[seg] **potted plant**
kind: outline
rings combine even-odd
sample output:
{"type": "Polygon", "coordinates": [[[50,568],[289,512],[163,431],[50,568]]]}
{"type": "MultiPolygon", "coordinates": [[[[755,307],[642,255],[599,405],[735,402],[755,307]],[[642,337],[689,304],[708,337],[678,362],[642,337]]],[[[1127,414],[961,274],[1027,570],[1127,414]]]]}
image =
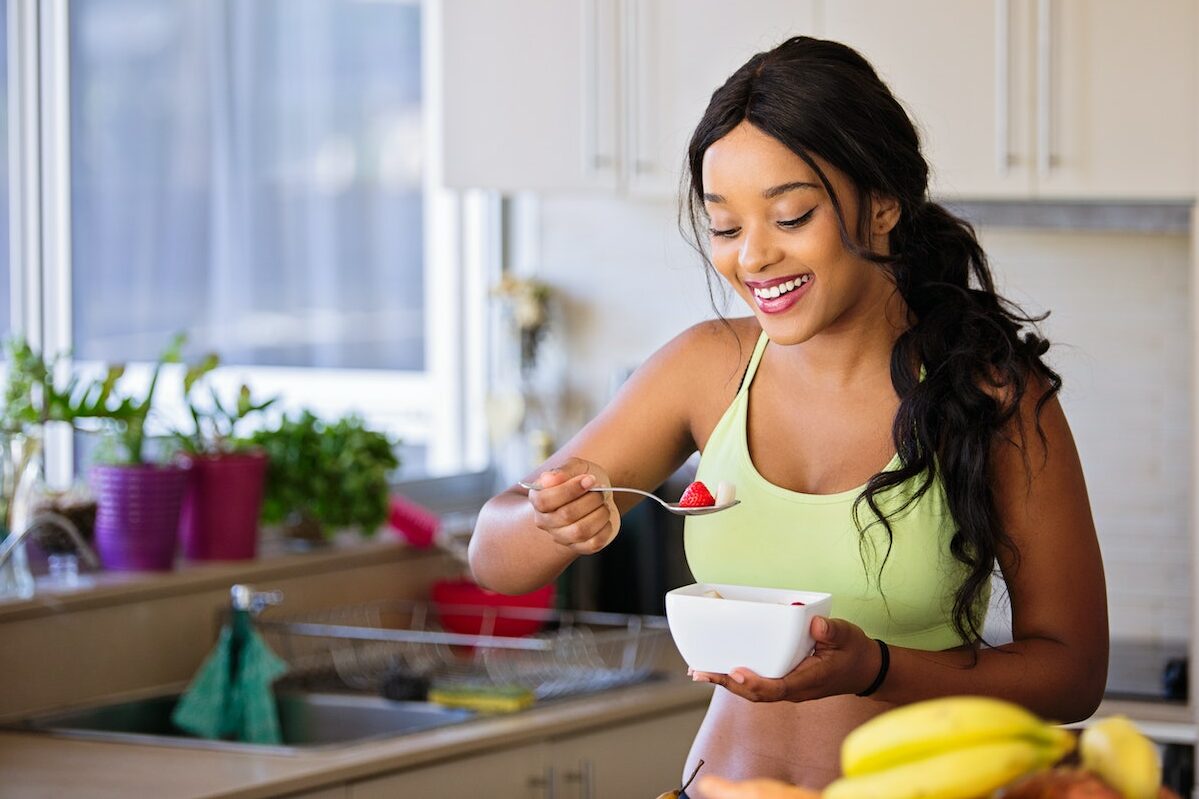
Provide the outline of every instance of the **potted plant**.
{"type": "Polygon", "coordinates": [[[148,387],[140,398],[128,396],[120,401],[121,414],[109,417],[112,424],[102,452],[88,475],[99,504],[95,530],[97,550],[103,566],[115,570],[168,570],[173,568],[178,539],[180,512],[188,477],[186,465],[178,462],[159,462],[151,455],[146,428],[162,368],[166,363],[180,363],[185,334],[177,334],[156,363],[148,387]]]}
{"type": "Polygon", "coordinates": [[[255,402],[247,385],[242,385],[234,402],[222,401],[214,387],[206,386],[206,376],[219,365],[218,355],[211,353],[185,371],[182,388],[194,427],[188,432],[176,432],[176,440],[190,469],[189,485],[182,509],[180,535],[184,556],[193,560],[231,560],[252,559],[257,555],[258,530],[268,458],[263,449],[235,436],[239,422],[270,407],[277,399],[255,402]],[[207,401],[199,402],[194,395],[201,386],[208,387],[207,401]]]}
{"type": "Polygon", "coordinates": [[[332,423],[323,422],[306,410],[296,418],[284,417],[275,428],[256,432],[249,440],[264,450],[269,460],[262,520],[269,524],[281,524],[290,538],[309,543],[322,543],[340,528],[358,528],[364,535],[371,535],[387,519],[389,508],[389,475],[400,464],[395,451],[396,442],[384,434],[368,429],[360,417],[351,414],[332,423]]]}
{"type": "MultiPolygon", "coordinates": [[[[7,367],[2,407],[0,411],[0,541],[21,532],[33,522],[33,515],[48,512],[69,520],[86,540],[96,509],[95,499],[75,492],[50,492],[42,487],[41,448],[44,430],[49,424],[62,423],[80,430],[83,420],[119,420],[132,415],[132,405],[114,398],[114,388],[123,373],[121,366],[110,366],[101,377],[87,378],[77,371],[63,369],[64,353],[48,359],[21,337],[13,337],[4,342],[7,367]]],[[[0,595],[28,595],[33,586],[23,545],[18,545],[0,567],[0,595]]],[[[52,549],[61,550],[54,525],[41,525],[30,531],[34,540],[40,540],[39,531],[43,530],[54,539],[52,549]]]]}

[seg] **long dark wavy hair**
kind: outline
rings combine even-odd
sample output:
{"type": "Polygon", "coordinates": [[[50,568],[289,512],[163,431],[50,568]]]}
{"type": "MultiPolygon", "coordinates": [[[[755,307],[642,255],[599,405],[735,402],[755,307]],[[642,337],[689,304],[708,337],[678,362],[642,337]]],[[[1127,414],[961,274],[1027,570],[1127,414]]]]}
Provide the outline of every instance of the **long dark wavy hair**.
{"type": "Polygon", "coordinates": [[[873,475],[854,505],[854,521],[866,546],[860,512],[863,502],[886,529],[888,545],[878,573],[879,585],[895,534],[878,501],[880,494],[918,477],[917,488],[894,513],[899,513],[928,490],[939,472],[956,529],[949,545],[953,557],[965,566],[966,577],[954,595],[953,625],[965,642],[982,642],[983,597],[1001,549],[1018,563],[1019,554],[998,517],[990,483],[990,452],[996,441],[1009,436],[1027,390],[1041,391],[1035,407],[1037,434],[1045,442],[1040,412],[1061,387],[1061,377],[1041,360],[1049,345],[1035,327],[1045,316],[1033,317],[997,294],[986,256],[971,225],[928,198],[928,169],[913,122],[869,63],[855,50],[837,42],[798,36],[753,57],[716,90],[688,145],[680,223],[707,263],[710,288],[714,270],[706,250],[707,218],[703,204],[702,162],[707,149],[744,120],[779,141],[807,163],[819,177],[836,211],[844,247],[888,272],[910,311],[910,326],[898,337],[891,355],[891,381],[901,402],[891,432],[902,467],[873,475]],[[890,235],[891,256],[867,250],[871,194],[893,198],[899,203],[899,220],[890,235]],[[841,201],[814,154],[844,173],[855,188],[859,211],[857,231],[849,231],[841,201]],[[924,365],[923,381],[913,365],[924,365]]]}

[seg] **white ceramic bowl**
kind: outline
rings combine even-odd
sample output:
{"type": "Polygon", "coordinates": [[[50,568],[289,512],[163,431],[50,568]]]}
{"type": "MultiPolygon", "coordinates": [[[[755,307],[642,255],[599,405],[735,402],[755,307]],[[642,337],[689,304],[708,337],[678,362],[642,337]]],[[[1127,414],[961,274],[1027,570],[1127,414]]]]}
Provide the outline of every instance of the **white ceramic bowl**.
{"type": "Polygon", "coordinates": [[[666,593],[666,611],[672,636],[680,653],[691,668],[698,671],[726,674],[738,667],[748,668],[762,677],[779,678],[790,672],[812,651],[814,644],[810,631],[811,620],[816,616],[828,616],[832,596],[826,593],[720,584],[695,583],[666,593]],[[716,590],[720,598],[704,595],[716,590]]]}

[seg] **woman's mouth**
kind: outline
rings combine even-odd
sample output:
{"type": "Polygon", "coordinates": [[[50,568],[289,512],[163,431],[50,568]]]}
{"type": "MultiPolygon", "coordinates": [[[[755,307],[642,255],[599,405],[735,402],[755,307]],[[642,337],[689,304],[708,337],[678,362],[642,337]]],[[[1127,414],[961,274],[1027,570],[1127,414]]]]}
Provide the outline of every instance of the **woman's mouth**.
{"type": "Polygon", "coordinates": [[[763,312],[773,314],[783,312],[798,302],[807,291],[814,276],[810,274],[805,274],[796,277],[760,283],[746,283],[751,290],[758,306],[763,312]]]}

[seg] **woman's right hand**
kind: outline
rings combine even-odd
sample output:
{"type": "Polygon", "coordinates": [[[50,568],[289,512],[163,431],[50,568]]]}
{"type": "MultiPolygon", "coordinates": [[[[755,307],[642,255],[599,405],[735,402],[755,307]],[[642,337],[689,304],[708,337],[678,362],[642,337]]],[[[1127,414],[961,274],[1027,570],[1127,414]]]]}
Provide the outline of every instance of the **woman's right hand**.
{"type": "Polygon", "coordinates": [[[596,485],[612,486],[607,474],[598,464],[578,458],[571,458],[556,468],[542,473],[536,482],[542,487],[528,492],[536,526],[547,533],[553,540],[579,554],[593,554],[606,546],[614,539],[620,528],[620,514],[611,492],[593,492],[586,490],[596,485]]]}

